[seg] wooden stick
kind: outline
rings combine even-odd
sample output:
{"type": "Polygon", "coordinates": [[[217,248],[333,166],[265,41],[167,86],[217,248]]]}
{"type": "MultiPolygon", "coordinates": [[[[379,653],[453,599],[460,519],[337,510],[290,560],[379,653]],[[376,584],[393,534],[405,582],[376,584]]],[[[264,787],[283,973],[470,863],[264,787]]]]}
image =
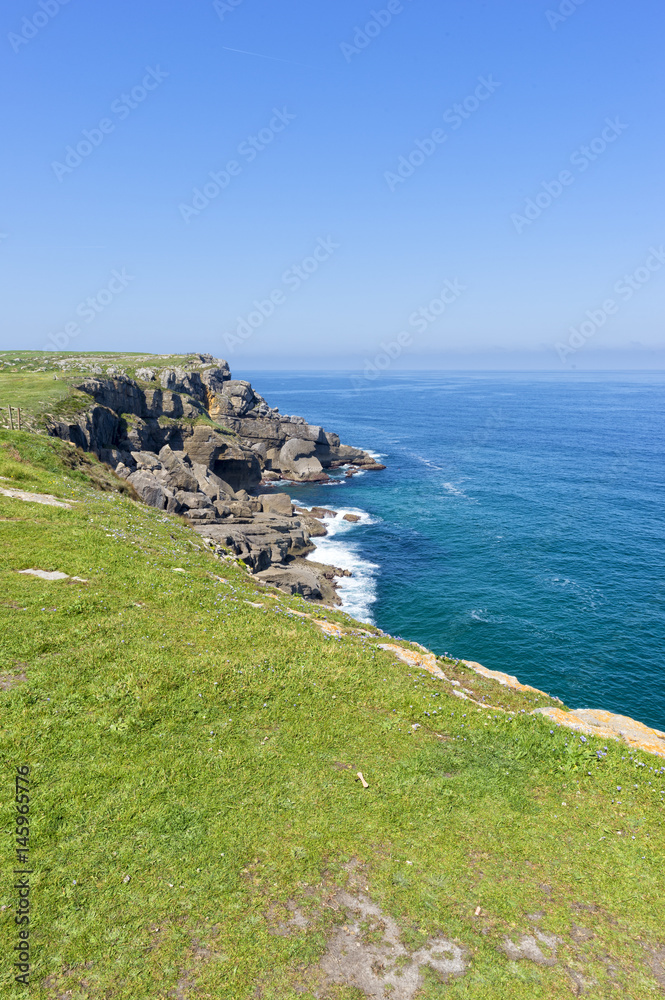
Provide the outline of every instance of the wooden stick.
{"type": "Polygon", "coordinates": [[[20,407],[17,407],[18,417],[18,430],[21,431],[21,412],[20,407]]]}
{"type": "Polygon", "coordinates": [[[9,409],[10,423],[11,430],[14,430],[12,411],[11,405],[9,405],[9,409]]]}

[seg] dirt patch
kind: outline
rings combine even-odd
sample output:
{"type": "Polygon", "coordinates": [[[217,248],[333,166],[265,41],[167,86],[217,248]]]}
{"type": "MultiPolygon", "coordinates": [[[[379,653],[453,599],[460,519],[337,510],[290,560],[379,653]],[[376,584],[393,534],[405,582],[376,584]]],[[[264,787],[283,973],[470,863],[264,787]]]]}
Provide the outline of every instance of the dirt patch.
{"type": "Polygon", "coordinates": [[[20,684],[27,681],[27,677],[24,671],[12,674],[8,673],[0,673],[0,690],[7,691],[11,690],[20,684]]]}
{"type": "Polygon", "coordinates": [[[80,966],[74,967],[64,967],[60,973],[55,973],[47,977],[42,984],[44,988],[49,990],[49,996],[54,1000],[71,1000],[74,996],[79,995],[79,988],[85,990],[91,985],[88,980],[84,978],[72,981],[74,977],[81,974],[83,970],[92,968],[93,963],[89,961],[80,966]],[[61,988],[65,988],[65,992],[50,992],[61,988]]]}
{"type": "Polygon", "coordinates": [[[326,985],[336,984],[350,986],[362,991],[366,996],[378,1000],[411,1000],[423,984],[422,970],[429,966],[444,982],[450,977],[463,975],[468,966],[464,950],[454,942],[441,936],[430,938],[425,946],[410,952],[402,942],[402,932],[396,921],[384,912],[363,893],[352,895],[345,890],[336,894],[336,901],[346,917],[345,923],[334,931],[328,942],[327,951],[318,965],[326,978],[326,985]]]}
{"type": "Polygon", "coordinates": [[[269,926],[268,933],[274,936],[288,937],[297,932],[309,928],[311,921],[298,908],[294,901],[290,900],[282,907],[271,907],[267,915],[269,926]]]}
{"type": "Polygon", "coordinates": [[[568,967],[565,967],[565,971],[572,981],[572,989],[575,996],[582,996],[590,986],[595,984],[595,981],[590,981],[586,979],[578,972],[568,967]]]}
{"type": "Polygon", "coordinates": [[[557,964],[557,946],[562,940],[554,935],[549,935],[536,930],[535,935],[523,935],[516,944],[506,936],[501,947],[508,958],[514,961],[527,960],[543,966],[553,966],[557,964]],[[544,947],[551,953],[547,956],[540,946],[544,947]]]}
{"type": "Polygon", "coordinates": [[[175,988],[169,991],[167,995],[171,1000],[186,1000],[196,988],[196,976],[200,969],[202,964],[210,962],[215,956],[212,950],[202,941],[194,937],[192,937],[192,946],[187,955],[187,963],[193,967],[181,969],[180,976],[175,988]]]}
{"type": "Polygon", "coordinates": [[[592,931],[586,928],[576,925],[578,924],[572,923],[570,932],[571,937],[575,943],[580,944],[584,943],[594,937],[594,935],[592,931]]]}
{"type": "Polygon", "coordinates": [[[651,951],[649,958],[649,965],[662,990],[665,991],[665,947],[657,951],[651,951]]]}

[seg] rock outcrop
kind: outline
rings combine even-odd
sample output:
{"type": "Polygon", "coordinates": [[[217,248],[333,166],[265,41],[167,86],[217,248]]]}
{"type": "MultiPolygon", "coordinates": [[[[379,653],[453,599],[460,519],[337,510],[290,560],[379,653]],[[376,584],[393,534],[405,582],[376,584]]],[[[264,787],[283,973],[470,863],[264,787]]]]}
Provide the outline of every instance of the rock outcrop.
{"type": "Polygon", "coordinates": [[[327,533],[315,512],[295,511],[288,495],[259,489],[281,479],[301,482],[326,481],[331,470],[347,467],[347,472],[383,468],[367,452],[341,444],[338,435],[306,422],[302,417],[280,415],[245,381],[232,379],[227,362],[198,354],[195,365],[161,368],[157,365],[137,368],[133,376],[116,369],[93,373],[74,386],[79,409],[71,418],[50,419],[47,431],[97,455],[130,483],[143,502],[169,513],[184,515],[221,555],[240,559],[264,581],[312,599],[331,598],[331,587],[311,565],[304,566],[302,557],[313,549],[311,537],[327,533]]]}

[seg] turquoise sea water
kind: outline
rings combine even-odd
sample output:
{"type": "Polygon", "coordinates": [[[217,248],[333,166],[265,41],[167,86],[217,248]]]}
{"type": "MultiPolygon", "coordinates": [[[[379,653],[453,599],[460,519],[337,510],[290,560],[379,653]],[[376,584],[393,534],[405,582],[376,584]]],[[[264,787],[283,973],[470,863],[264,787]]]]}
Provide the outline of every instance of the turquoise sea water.
{"type": "Polygon", "coordinates": [[[389,632],[512,674],[563,699],[570,707],[598,707],[625,714],[665,730],[665,588],[662,574],[665,531],[663,504],[665,469],[665,374],[416,373],[387,376],[356,389],[346,374],[252,372],[243,374],[280,412],[297,414],[340,434],[342,440],[382,455],[387,471],[363,474],[331,485],[288,486],[287,491],[299,502],[362,512],[361,524],[334,524],[331,536],[320,543],[318,558],[355,569],[343,592],[346,608],[389,632]]]}

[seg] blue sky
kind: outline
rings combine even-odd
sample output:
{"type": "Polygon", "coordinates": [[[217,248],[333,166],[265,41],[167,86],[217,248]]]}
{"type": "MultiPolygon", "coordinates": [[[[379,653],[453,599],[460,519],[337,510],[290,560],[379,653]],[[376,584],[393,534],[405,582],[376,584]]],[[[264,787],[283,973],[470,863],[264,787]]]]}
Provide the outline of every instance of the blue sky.
{"type": "Polygon", "coordinates": [[[656,3],[556,2],[392,0],[386,3],[237,0],[85,4],[80,0],[20,0],[3,8],[0,41],[5,146],[0,217],[2,304],[1,348],[37,349],[53,343],[74,350],[206,351],[228,358],[235,369],[312,367],[359,368],[396,352],[395,367],[665,367],[662,321],[665,286],[663,187],[663,7],[656,3]]]}

